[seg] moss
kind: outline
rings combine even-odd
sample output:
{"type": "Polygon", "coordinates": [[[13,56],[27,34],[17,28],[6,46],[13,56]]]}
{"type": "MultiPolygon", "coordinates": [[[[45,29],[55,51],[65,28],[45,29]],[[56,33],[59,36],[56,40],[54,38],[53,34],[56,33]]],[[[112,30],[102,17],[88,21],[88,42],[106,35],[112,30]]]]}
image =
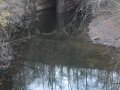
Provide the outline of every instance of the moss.
{"type": "Polygon", "coordinates": [[[8,23],[7,17],[10,17],[10,13],[7,11],[1,11],[0,16],[0,26],[2,27],[6,27],[8,23]]]}
{"type": "Polygon", "coordinates": [[[4,2],[4,0],[0,0],[0,4],[4,2]]]}

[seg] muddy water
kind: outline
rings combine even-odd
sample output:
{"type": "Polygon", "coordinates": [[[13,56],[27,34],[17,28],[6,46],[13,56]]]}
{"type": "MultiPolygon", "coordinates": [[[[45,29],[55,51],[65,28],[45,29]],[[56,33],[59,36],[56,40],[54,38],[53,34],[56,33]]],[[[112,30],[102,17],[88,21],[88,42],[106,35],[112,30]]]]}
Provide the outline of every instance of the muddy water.
{"type": "MultiPolygon", "coordinates": [[[[9,75],[6,77],[9,79],[5,79],[5,82],[3,82],[3,90],[7,90],[9,89],[5,87],[7,87],[11,88],[8,90],[106,90],[107,87],[107,90],[119,90],[119,71],[115,70],[111,63],[112,59],[109,53],[105,54],[110,48],[104,46],[91,44],[90,42],[85,41],[80,38],[72,37],[68,37],[63,39],[63,37],[49,36],[51,37],[39,36],[41,37],[34,38],[30,40],[23,50],[25,53],[24,52],[24,57],[18,60],[8,73],[9,75]]],[[[114,48],[110,49],[114,51],[114,48]]]]}

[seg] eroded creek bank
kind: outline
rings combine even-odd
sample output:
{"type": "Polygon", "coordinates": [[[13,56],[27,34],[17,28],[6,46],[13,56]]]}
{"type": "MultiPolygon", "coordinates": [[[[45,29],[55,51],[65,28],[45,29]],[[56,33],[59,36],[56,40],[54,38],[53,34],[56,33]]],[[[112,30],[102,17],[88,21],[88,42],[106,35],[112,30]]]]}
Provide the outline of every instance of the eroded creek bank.
{"type": "Polygon", "coordinates": [[[94,17],[89,24],[88,29],[89,27],[89,31],[88,33],[90,37],[90,39],[94,42],[92,43],[97,43],[110,46],[119,47],[120,47],[120,12],[119,14],[120,8],[120,4],[119,4],[120,2],[116,0],[115,1],[111,0],[107,0],[106,3],[103,1],[100,2],[99,5],[95,4],[98,6],[93,7],[92,11],[94,16],[94,17]]]}

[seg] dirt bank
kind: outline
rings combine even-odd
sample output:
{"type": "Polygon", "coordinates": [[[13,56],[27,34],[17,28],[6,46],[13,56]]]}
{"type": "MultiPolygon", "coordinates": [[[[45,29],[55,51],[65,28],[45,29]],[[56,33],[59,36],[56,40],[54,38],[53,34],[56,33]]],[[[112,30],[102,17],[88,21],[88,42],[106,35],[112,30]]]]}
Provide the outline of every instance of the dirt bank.
{"type": "Polygon", "coordinates": [[[117,4],[119,3],[115,4],[114,2],[110,2],[112,3],[107,5],[111,7],[110,8],[106,8],[107,4],[105,7],[101,7],[97,10],[96,10],[98,15],[93,19],[92,20],[89,24],[88,29],[89,27],[89,31],[88,33],[90,37],[91,41],[93,41],[93,43],[98,43],[110,46],[120,47],[120,5],[117,4]],[[98,14],[99,13],[101,14],[98,14]]]}

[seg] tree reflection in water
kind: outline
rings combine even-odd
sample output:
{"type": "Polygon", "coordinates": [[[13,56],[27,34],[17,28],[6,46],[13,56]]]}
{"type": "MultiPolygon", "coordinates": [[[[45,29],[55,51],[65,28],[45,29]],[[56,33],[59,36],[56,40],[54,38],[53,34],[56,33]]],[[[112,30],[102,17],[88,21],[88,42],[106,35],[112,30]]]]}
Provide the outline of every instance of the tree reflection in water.
{"type": "Polygon", "coordinates": [[[119,82],[120,76],[119,78],[119,73],[114,71],[106,70],[93,69],[87,68],[73,68],[64,66],[56,65],[47,65],[40,63],[34,63],[30,62],[32,63],[26,63],[26,64],[23,68],[23,72],[21,69],[21,72],[17,74],[14,78],[13,90],[119,90],[119,82]]]}
{"type": "Polygon", "coordinates": [[[106,69],[110,60],[111,60],[110,57],[104,56],[103,57],[103,52],[110,48],[103,46],[90,44],[79,39],[74,39],[74,38],[66,40],[62,40],[59,38],[50,37],[52,38],[47,39],[47,37],[42,37],[40,38],[36,38],[31,40],[27,47],[28,48],[22,49],[25,50],[27,55],[25,55],[26,58],[21,60],[25,61],[22,64],[18,63],[20,67],[15,63],[17,71],[17,73],[13,74],[13,81],[12,90],[119,90],[119,82],[120,78],[119,71],[111,70],[106,69]]]}

